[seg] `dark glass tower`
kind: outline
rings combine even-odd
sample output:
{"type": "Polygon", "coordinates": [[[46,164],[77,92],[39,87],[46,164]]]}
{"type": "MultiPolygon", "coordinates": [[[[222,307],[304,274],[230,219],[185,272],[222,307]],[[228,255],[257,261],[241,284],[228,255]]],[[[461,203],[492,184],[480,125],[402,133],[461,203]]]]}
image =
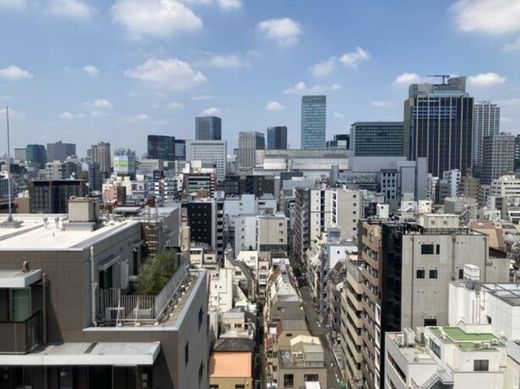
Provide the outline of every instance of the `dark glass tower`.
{"type": "Polygon", "coordinates": [[[466,91],[466,77],[454,77],[448,79],[447,83],[439,84],[411,84],[409,91],[409,96],[404,105],[404,155],[411,160],[415,160],[420,157],[427,157],[428,167],[428,172],[439,178],[445,170],[459,169],[462,173],[472,167],[472,134],[473,112],[473,99],[466,91]]]}
{"type": "Polygon", "coordinates": [[[154,135],[148,135],[147,142],[148,154],[148,158],[153,159],[157,159],[169,161],[175,161],[175,137],[170,136],[154,135]]]}
{"type": "Polygon", "coordinates": [[[303,96],[301,106],[301,149],[324,149],[326,145],[326,96],[323,95],[319,96],[303,96]]]}
{"type": "Polygon", "coordinates": [[[206,116],[202,117],[195,117],[195,134],[196,140],[221,140],[221,132],[222,122],[221,118],[213,116],[206,116]]]}
{"type": "Polygon", "coordinates": [[[267,129],[267,149],[272,150],[282,150],[287,149],[287,126],[276,126],[267,129]]]}

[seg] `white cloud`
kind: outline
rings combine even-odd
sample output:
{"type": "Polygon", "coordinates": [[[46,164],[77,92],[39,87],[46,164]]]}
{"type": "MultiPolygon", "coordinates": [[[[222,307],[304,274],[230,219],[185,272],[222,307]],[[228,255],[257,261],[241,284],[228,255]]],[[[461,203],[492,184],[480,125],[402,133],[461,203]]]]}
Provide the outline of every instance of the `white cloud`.
{"type": "Polygon", "coordinates": [[[325,93],[331,91],[336,91],[341,89],[341,86],[339,84],[321,85],[320,84],[312,86],[307,86],[304,82],[300,82],[293,86],[283,91],[284,94],[320,94],[325,93]]]}
{"type": "Polygon", "coordinates": [[[312,73],[315,77],[322,77],[330,75],[336,68],[336,57],[332,57],[327,60],[323,61],[322,61],[312,66],[310,69],[312,73]]]}
{"type": "Polygon", "coordinates": [[[179,0],[186,4],[195,5],[215,5],[224,10],[234,10],[242,8],[242,0],[179,0]]]}
{"type": "Polygon", "coordinates": [[[502,107],[502,106],[507,107],[519,107],[520,109],[520,98],[508,98],[510,99],[505,99],[497,101],[497,104],[502,107]]]}
{"type": "Polygon", "coordinates": [[[219,114],[221,111],[221,109],[216,107],[210,107],[201,111],[200,114],[202,116],[210,116],[219,114]]]}
{"type": "Polygon", "coordinates": [[[19,67],[14,65],[13,65],[8,66],[8,67],[0,69],[0,78],[12,80],[19,80],[23,79],[32,78],[32,75],[27,71],[19,67]]]}
{"type": "Polygon", "coordinates": [[[503,51],[508,52],[520,51],[520,38],[516,39],[518,40],[508,43],[506,43],[503,47],[503,51]]]}
{"type": "Polygon", "coordinates": [[[268,103],[267,101],[265,108],[267,111],[274,112],[279,112],[285,110],[285,106],[280,103],[277,101],[269,101],[268,103]]]}
{"type": "Polygon", "coordinates": [[[85,115],[82,113],[72,113],[67,111],[62,113],[59,116],[60,119],[65,120],[71,120],[79,118],[83,118],[85,115]]]}
{"type": "Polygon", "coordinates": [[[180,110],[185,108],[184,104],[177,102],[170,102],[166,107],[167,109],[172,110],[180,110]]]}
{"type": "Polygon", "coordinates": [[[25,7],[26,5],[26,0],[0,0],[0,8],[15,9],[21,9],[25,7]]]}
{"type": "Polygon", "coordinates": [[[370,57],[370,55],[367,51],[360,47],[356,47],[355,51],[344,53],[338,60],[344,65],[351,68],[356,68],[360,63],[368,61],[370,57]]]}
{"type": "Polygon", "coordinates": [[[196,101],[204,101],[208,100],[213,99],[213,96],[207,95],[204,95],[200,96],[195,96],[191,97],[191,100],[196,101]]]}
{"type": "Polygon", "coordinates": [[[477,32],[489,34],[499,34],[520,31],[520,2],[516,0],[458,0],[452,5],[451,10],[454,15],[457,27],[460,31],[469,32],[477,32]]]}
{"type": "Polygon", "coordinates": [[[302,29],[299,23],[289,18],[281,18],[279,19],[269,19],[260,22],[257,27],[263,33],[267,39],[273,40],[284,46],[288,46],[296,43],[299,37],[302,33],[302,29]]]}
{"type": "Polygon", "coordinates": [[[239,68],[249,66],[249,62],[236,54],[232,54],[228,55],[215,55],[210,57],[205,63],[208,66],[219,68],[239,68]]]}
{"type": "Polygon", "coordinates": [[[334,112],[333,115],[336,118],[345,118],[345,115],[339,112],[334,112]]]}
{"type": "Polygon", "coordinates": [[[377,101],[373,101],[369,104],[373,107],[380,108],[389,108],[394,106],[395,104],[391,102],[379,100],[375,100],[377,101]]]}
{"type": "Polygon", "coordinates": [[[478,74],[474,76],[470,76],[468,79],[468,84],[475,87],[492,87],[500,85],[505,83],[506,79],[496,73],[492,72],[487,72],[489,73],[484,73],[478,74]]]}
{"type": "Polygon", "coordinates": [[[49,11],[52,15],[71,18],[76,19],[88,19],[92,16],[93,10],[89,5],[82,1],[78,0],[51,0],[49,6],[49,11]]]}
{"type": "Polygon", "coordinates": [[[183,90],[191,88],[205,81],[206,77],[200,72],[195,70],[187,63],[175,58],[170,58],[165,60],[151,59],[133,69],[125,71],[126,76],[139,80],[147,86],[160,89],[179,90],[183,90]]]}
{"type": "Polygon", "coordinates": [[[99,70],[93,65],[89,64],[90,65],[87,65],[82,68],[83,72],[84,72],[88,74],[93,76],[97,76],[99,74],[99,70]]]}
{"type": "Polygon", "coordinates": [[[415,73],[404,72],[395,78],[394,83],[396,85],[400,85],[400,86],[404,85],[406,86],[413,83],[419,83],[424,81],[424,78],[415,73]]]}
{"type": "Polygon", "coordinates": [[[85,102],[84,104],[85,106],[94,108],[99,109],[112,109],[113,107],[112,103],[109,101],[105,99],[97,99],[91,102],[85,102]]]}
{"type": "Polygon", "coordinates": [[[117,0],[112,8],[113,20],[126,28],[131,37],[138,38],[145,36],[149,36],[165,38],[182,31],[195,31],[201,29],[203,25],[202,20],[189,8],[184,4],[176,0],[117,0]]]}

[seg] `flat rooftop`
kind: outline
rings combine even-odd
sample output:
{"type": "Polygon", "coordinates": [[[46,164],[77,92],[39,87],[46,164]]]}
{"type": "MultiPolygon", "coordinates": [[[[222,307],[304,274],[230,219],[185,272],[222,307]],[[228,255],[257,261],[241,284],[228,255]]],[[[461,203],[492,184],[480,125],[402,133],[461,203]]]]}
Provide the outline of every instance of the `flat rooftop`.
{"type": "Polygon", "coordinates": [[[82,223],[70,223],[70,226],[75,228],[67,228],[68,224],[66,220],[67,216],[62,214],[42,215],[27,215],[21,214],[15,216],[15,220],[23,222],[21,226],[17,228],[13,227],[0,228],[0,251],[12,251],[21,250],[25,251],[34,250],[42,251],[49,250],[76,250],[83,249],[90,246],[97,241],[116,233],[140,222],[137,221],[125,220],[118,222],[111,222],[93,230],[86,225],[81,226],[82,223]]]}
{"type": "Polygon", "coordinates": [[[496,336],[490,333],[469,333],[458,327],[437,327],[431,328],[431,332],[441,341],[446,344],[453,343],[462,351],[496,351],[495,346],[503,345],[496,336]],[[489,347],[483,347],[483,343],[489,344],[489,347]],[[492,343],[494,347],[490,347],[492,343]]]}
{"type": "Polygon", "coordinates": [[[160,342],[143,342],[139,343],[123,342],[114,343],[106,342],[79,342],[77,343],[67,343],[52,345],[48,345],[39,351],[23,355],[0,355],[0,365],[9,366],[100,366],[104,365],[125,366],[149,366],[153,365],[160,351],[160,342]]]}
{"type": "Polygon", "coordinates": [[[489,293],[512,306],[520,306],[520,284],[516,283],[488,283],[480,285],[489,293]]]}

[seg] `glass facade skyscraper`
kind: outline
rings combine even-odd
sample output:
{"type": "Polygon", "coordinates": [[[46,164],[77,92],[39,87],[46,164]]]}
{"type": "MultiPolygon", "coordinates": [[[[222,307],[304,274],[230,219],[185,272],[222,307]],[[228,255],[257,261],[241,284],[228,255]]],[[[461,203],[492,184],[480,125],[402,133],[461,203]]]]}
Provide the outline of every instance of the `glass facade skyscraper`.
{"type": "Polygon", "coordinates": [[[267,149],[272,150],[280,150],[287,149],[287,126],[276,126],[267,129],[267,149]]]}
{"type": "Polygon", "coordinates": [[[422,157],[427,158],[428,172],[437,177],[441,177],[444,171],[457,169],[463,172],[472,167],[472,138],[473,116],[473,99],[466,91],[466,77],[451,77],[446,84],[411,84],[409,91],[409,98],[405,101],[404,128],[404,155],[413,160],[422,157]]]}
{"type": "Polygon", "coordinates": [[[357,122],[352,124],[351,129],[351,135],[350,139],[352,143],[352,148],[355,156],[403,156],[403,122],[357,122]]]}
{"type": "Polygon", "coordinates": [[[302,96],[301,111],[301,149],[324,149],[326,145],[326,95],[320,95],[318,96],[302,96]]]}
{"type": "Polygon", "coordinates": [[[205,116],[201,117],[195,117],[195,134],[196,140],[221,140],[221,130],[222,122],[221,118],[214,116],[205,116]]]}
{"type": "Polygon", "coordinates": [[[175,137],[170,136],[156,135],[148,135],[147,141],[147,145],[148,153],[147,151],[148,158],[153,159],[158,159],[168,161],[175,161],[175,137]]]}

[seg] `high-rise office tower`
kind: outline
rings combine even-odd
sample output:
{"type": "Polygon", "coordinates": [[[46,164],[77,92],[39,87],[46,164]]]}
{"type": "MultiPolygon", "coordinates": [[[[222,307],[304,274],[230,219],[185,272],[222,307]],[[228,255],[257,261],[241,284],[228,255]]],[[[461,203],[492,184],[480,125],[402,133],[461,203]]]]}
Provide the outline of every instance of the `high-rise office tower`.
{"type": "Polygon", "coordinates": [[[76,145],[71,143],[64,143],[61,141],[53,143],[47,143],[47,161],[51,162],[58,161],[65,161],[68,157],[76,155],[76,145]]]}
{"type": "Polygon", "coordinates": [[[208,140],[188,140],[186,143],[186,160],[191,161],[200,161],[207,166],[214,167],[216,171],[217,180],[224,180],[226,175],[227,155],[227,145],[226,141],[208,140]]]}
{"type": "Polygon", "coordinates": [[[519,169],[520,167],[520,135],[516,135],[515,137],[514,154],[514,161],[515,159],[514,165],[515,171],[519,169]]]}
{"type": "Polygon", "coordinates": [[[403,122],[357,122],[352,124],[351,129],[351,134],[350,138],[353,152],[355,156],[403,156],[403,122]]]}
{"type": "Polygon", "coordinates": [[[287,149],[287,126],[276,126],[267,129],[267,149],[273,150],[276,149],[287,149]]]}
{"type": "Polygon", "coordinates": [[[89,190],[92,191],[100,191],[102,187],[102,179],[99,164],[93,162],[89,162],[88,165],[88,180],[89,190]]]}
{"type": "Polygon", "coordinates": [[[29,166],[39,169],[43,168],[47,160],[47,155],[46,150],[44,145],[34,144],[29,144],[26,148],[26,160],[29,166]]]}
{"type": "Polygon", "coordinates": [[[345,149],[350,150],[351,140],[350,134],[337,134],[335,135],[334,135],[333,139],[326,142],[326,148],[329,149],[345,149]]]}
{"type": "Polygon", "coordinates": [[[148,135],[147,140],[147,155],[149,159],[158,159],[168,161],[175,161],[175,137],[170,136],[156,135],[148,135]]]}
{"type": "Polygon", "coordinates": [[[301,149],[324,149],[326,141],[326,96],[323,95],[319,96],[302,96],[301,111],[301,149]]]}
{"type": "Polygon", "coordinates": [[[464,172],[472,166],[472,136],[473,114],[473,99],[466,91],[466,77],[453,77],[448,79],[447,83],[437,84],[412,84],[409,89],[409,98],[405,101],[404,118],[404,155],[411,160],[415,160],[420,157],[428,158],[428,170],[433,176],[440,177],[444,171],[456,169],[464,172]]]}
{"type": "Polygon", "coordinates": [[[497,104],[494,104],[488,101],[474,103],[473,112],[473,150],[472,148],[473,156],[473,165],[481,167],[483,157],[482,151],[484,137],[499,134],[500,130],[500,109],[497,104]]]}
{"type": "Polygon", "coordinates": [[[238,144],[239,148],[239,164],[241,168],[254,168],[256,164],[256,150],[261,150],[265,149],[265,139],[264,134],[256,131],[249,132],[240,132],[238,144]]]}
{"type": "Polygon", "coordinates": [[[482,156],[482,168],[481,183],[485,185],[490,185],[493,180],[498,178],[504,175],[514,173],[515,149],[515,136],[508,134],[497,134],[483,137],[482,156]]]}
{"type": "Polygon", "coordinates": [[[221,140],[221,130],[222,122],[221,118],[213,116],[205,116],[201,117],[195,117],[195,134],[196,140],[221,140]]]}
{"type": "Polygon", "coordinates": [[[186,161],[186,140],[180,139],[175,139],[175,160],[180,161],[186,161]]]}
{"type": "Polygon", "coordinates": [[[99,164],[100,170],[103,177],[109,177],[111,170],[111,152],[110,143],[104,142],[100,142],[97,144],[91,146],[90,155],[91,161],[99,164]]]}

